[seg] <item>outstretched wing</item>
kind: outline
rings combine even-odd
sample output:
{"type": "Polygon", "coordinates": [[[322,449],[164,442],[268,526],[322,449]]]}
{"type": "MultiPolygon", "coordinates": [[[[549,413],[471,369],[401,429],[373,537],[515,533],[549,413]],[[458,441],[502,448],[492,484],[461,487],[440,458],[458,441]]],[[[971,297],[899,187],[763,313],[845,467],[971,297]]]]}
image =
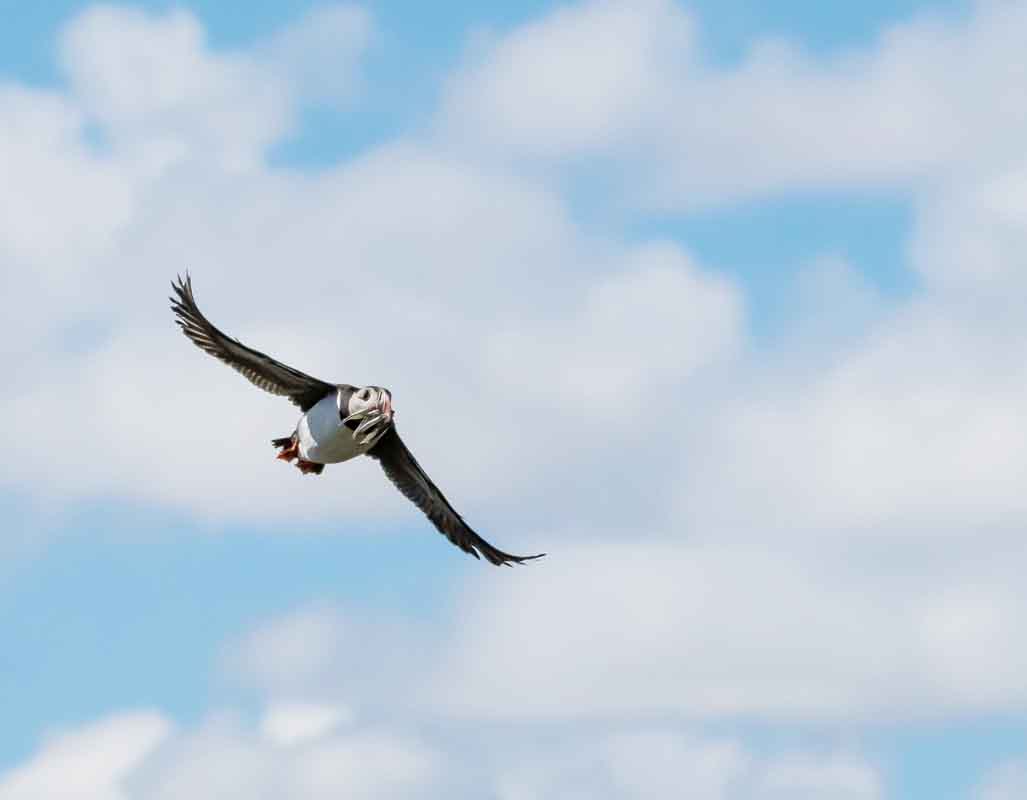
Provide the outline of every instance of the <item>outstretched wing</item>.
{"type": "Polygon", "coordinates": [[[335,386],[308,375],[284,364],[227,336],[205,318],[195,302],[190,278],[187,273],[184,282],[181,277],[171,286],[178,298],[170,298],[177,322],[187,337],[201,349],[232,367],[258,387],[273,394],[286,396],[305,412],[325,396],[336,390],[335,386]]]}
{"type": "Polygon", "coordinates": [[[380,462],[387,476],[405,496],[421,509],[441,533],[462,550],[478,558],[479,553],[496,566],[522,562],[546,555],[520,556],[512,555],[499,550],[479,536],[459,515],[427,475],[404,444],[393,425],[367,454],[380,462]]]}

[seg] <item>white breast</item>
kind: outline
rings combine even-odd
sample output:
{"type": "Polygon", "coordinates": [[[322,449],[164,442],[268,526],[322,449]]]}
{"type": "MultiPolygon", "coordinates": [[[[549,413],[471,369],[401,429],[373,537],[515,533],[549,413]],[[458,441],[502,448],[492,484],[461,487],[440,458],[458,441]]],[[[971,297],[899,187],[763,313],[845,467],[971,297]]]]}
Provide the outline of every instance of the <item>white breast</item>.
{"type": "Polygon", "coordinates": [[[336,394],[332,393],[320,401],[302,416],[297,427],[300,456],[305,460],[317,463],[336,463],[348,460],[365,452],[367,448],[358,447],[351,430],[343,426],[339,413],[336,394]]]}

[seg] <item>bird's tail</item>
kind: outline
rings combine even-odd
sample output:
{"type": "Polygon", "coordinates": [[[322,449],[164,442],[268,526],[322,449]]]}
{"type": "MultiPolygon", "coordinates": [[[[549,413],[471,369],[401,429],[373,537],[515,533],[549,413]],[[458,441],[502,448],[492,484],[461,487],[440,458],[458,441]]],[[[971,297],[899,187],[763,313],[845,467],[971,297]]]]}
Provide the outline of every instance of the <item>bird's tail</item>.
{"type": "Polygon", "coordinates": [[[277,448],[284,448],[288,446],[292,441],[292,436],[288,437],[278,438],[271,440],[272,445],[277,448]]]}

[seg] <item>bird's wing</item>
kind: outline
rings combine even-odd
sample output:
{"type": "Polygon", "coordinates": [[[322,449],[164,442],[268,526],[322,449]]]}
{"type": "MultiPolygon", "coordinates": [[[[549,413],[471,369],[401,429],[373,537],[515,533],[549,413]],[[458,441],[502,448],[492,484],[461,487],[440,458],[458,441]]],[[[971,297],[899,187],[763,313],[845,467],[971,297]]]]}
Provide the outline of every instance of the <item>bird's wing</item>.
{"type": "Polygon", "coordinates": [[[427,475],[407,448],[393,425],[367,454],[380,462],[387,476],[405,496],[421,509],[439,531],[460,549],[478,558],[480,553],[493,565],[508,565],[538,558],[545,554],[524,557],[508,554],[494,547],[469,527],[427,475]]]}
{"type": "Polygon", "coordinates": [[[205,318],[195,302],[190,278],[187,273],[184,281],[179,277],[177,283],[171,283],[177,297],[170,298],[177,322],[187,337],[201,349],[232,367],[258,387],[273,394],[286,396],[304,411],[308,410],[322,398],[336,390],[334,385],[308,375],[284,364],[227,336],[205,318]]]}

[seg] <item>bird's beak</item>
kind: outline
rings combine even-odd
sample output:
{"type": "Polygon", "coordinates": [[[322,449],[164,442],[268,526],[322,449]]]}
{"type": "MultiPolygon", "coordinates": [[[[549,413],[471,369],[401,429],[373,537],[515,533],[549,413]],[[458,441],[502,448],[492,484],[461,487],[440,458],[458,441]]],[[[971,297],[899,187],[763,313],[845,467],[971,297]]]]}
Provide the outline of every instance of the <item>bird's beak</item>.
{"type": "Polygon", "coordinates": [[[381,392],[373,409],[369,408],[353,413],[343,420],[344,424],[354,420],[362,420],[353,432],[353,437],[359,440],[361,445],[372,445],[385,434],[391,425],[394,414],[391,404],[391,396],[385,391],[381,392]],[[362,435],[364,439],[359,439],[362,435]]]}

